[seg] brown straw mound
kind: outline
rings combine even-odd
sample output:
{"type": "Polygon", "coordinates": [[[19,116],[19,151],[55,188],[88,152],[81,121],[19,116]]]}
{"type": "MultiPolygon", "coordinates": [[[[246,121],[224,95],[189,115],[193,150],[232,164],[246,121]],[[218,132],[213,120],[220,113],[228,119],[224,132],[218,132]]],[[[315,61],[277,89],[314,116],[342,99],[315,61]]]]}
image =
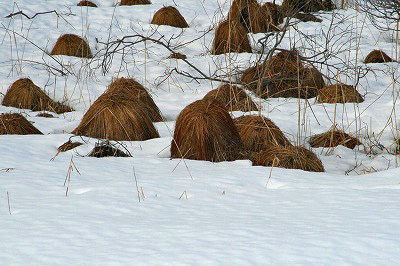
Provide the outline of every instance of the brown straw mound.
{"type": "Polygon", "coordinates": [[[73,130],[72,134],[81,135],[96,138],[112,140],[118,140],[137,141],[146,140],[160,137],[148,114],[147,107],[141,102],[129,94],[125,94],[120,92],[109,92],[102,95],[93,103],[83,117],[81,122],[76,129],[73,130]]]}
{"type": "Polygon", "coordinates": [[[181,14],[176,8],[171,6],[167,6],[162,8],[155,13],[151,22],[151,24],[162,25],[168,25],[173,27],[184,28],[188,28],[189,26],[184,18],[181,14]]]}
{"type": "Polygon", "coordinates": [[[237,128],[242,141],[246,150],[255,152],[259,152],[263,150],[267,149],[271,146],[279,145],[282,146],[291,146],[290,142],[285,136],[279,128],[270,119],[260,116],[247,115],[233,119],[237,128]]]}
{"type": "Polygon", "coordinates": [[[291,146],[287,147],[277,146],[272,146],[266,150],[257,153],[253,156],[252,161],[254,166],[268,166],[281,168],[294,169],[300,169],[305,171],[318,172],[323,172],[325,171],[322,163],[318,157],[311,151],[303,147],[299,146],[291,146]]]}
{"type": "Polygon", "coordinates": [[[145,5],[150,4],[152,3],[148,0],[121,0],[120,4],[121,6],[124,5],[145,5]]]}
{"type": "Polygon", "coordinates": [[[226,20],[221,22],[216,29],[213,44],[212,50],[211,54],[217,55],[227,53],[239,53],[246,52],[250,53],[252,52],[249,40],[247,36],[246,29],[238,22],[231,20],[226,20]]]}
{"type": "Polygon", "coordinates": [[[80,1],[77,5],[78,6],[82,6],[93,7],[97,7],[97,5],[90,1],[84,0],[80,1]]]}
{"type": "Polygon", "coordinates": [[[76,35],[72,34],[65,34],[61,36],[58,39],[51,52],[51,55],[63,55],[79,57],[86,58],[92,58],[92,54],[89,46],[86,40],[76,35]]]}
{"type": "Polygon", "coordinates": [[[394,60],[381,50],[372,50],[367,56],[364,61],[365,64],[374,63],[379,63],[394,62],[394,60]]]}
{"type": "Polygon", "coordinates": [[[184,54],[180,53],[173,53],[167,57],[169,58],[167,59],[185,59],[188,57],[184,54]]]}
{"type": "Polygon", "coordinates": [[[198,160],[205,160],[214,162],[227,161],[232,161],[241,158],[243,150],[243,145],[232,119],[226,109],[221,105],[219,101],[211,100],[199,100],[192,103],[183,109],[179,115],[176,122],[173,139],[171,145],[171,158],[182,158],[198,160]]]}
{"type": "Polygon", "coordinates": [[[364,101],[363,97],[362,96],[356,89],[356,88],[350,85],[340,84],[335,84],[333,85],[327,86],[323,88],[320,90],[317,98],[317,102],[320,103],[346,103],[353,102],[360,103],[364,101]]]}
{"type": "Polygon", "coordinates": [[[273,25],[272,18],[267,11],[268,10],[264,8],[255,0],[234,0],[228,14],[229,20],[240,22],[248,32],[257,33],[262,32],[273,31],[280,30],[275,26],[273,25]]]}
{"type": "Polygon", "coordinates": [[[52,115],[52,114],[44,112],[37,114],[36,117],[53,118],[55,117],[52,115]]]}
{"type": "Polygon", "coordinates": [[[126,95],[142,103],[150,118],[154,122],[158,122],[163,121],[163,119],[159,109],[155,103],[151,96],[146,89],[146,88],[132,78],[125,78],[121,77],[123,78],[118,78],[113,81],[109,86],[106,91],[106,93],[116,93],[122,95],[126,95]]]}
{"type": "Polygon", "coordinates": [[[10,135],[8,134],[17,135],[40,134],[44,134],[41,132],[28,121],[25,117],[20,114],[16,113],[2,113],[4,114],[0,114],[0,135],[10,135]]]}
{"type": "Polygon", "coordinates": [[[361,143],[357,138],[353,137],[346,133],[342,131],[333,129],[327,132],[320,134],[315,135],[310,138],[309,142],[312,147],[335,147],[339,145],[341,145],[351,149],[354,149],[356,145],[360,145],[361,143]]]}
{"type": "Polygon", "coordinates": [[[240,78],[240,80],[241,84],[247,88],[255,87],[262,76],[262,65],[257,65],[248,68],[243,72],[240,78]]]}
{"type": "Polygon", "coordinates": [[[252,111],[258,111],[256,104],[252,100],[246,93],[245,91],[238,87],[230,84],[223,84],[216,89],[212,90],[205,95],[203,99],[215,99],[221,102],[225,106],[228,111],[241,111],[245,112],[252,111]]]}
{"type": "Polygon", "coordinates": [[[313,12],[317,12],[322,10],[325,11],[331,11],[336,8],[336,7],[332,0],[283,0],[282,5],[282,9],[285,14],[291,14],[299,12],[307,12],[305,13],[313,12]]]}
{"type": "Polygon", "coordinates": [[[70,140],[66,142],[57,148],[58,152],[65,152],[69,150],[73,149],[79,146],[83,145],[83,143],[79,142],[73,142],[70,140]]]}
{"type": "Polygon", "coordinates": [[[2,105],[25,109],[29,109],[33,111],[45,111],[43,110],[59,113],[70,112],[74,110],[70,107],[65,105],[54,101],[28,78],[21,78],[13,83],[7,91],[2,101],[2,105]]]}
{"type": "Polygon", "coordinates": [[[99,144],[96,143],[95,147],[94,148],[89,154],[88,156],[91,157],[101,158],[106,157],[131,157],[133,156],[129,155],[115,147],[108,142],[104,142],[99,144]]]}
{"type": "Polygon", "coordinates": [[[284,16],[283,15],[281,12],[281,8],[279,5],[269,2],[267,2],[262,5],[266,13],[269,18],[270,23],[275,26],[280,24],[283,23],[284,16]]]}

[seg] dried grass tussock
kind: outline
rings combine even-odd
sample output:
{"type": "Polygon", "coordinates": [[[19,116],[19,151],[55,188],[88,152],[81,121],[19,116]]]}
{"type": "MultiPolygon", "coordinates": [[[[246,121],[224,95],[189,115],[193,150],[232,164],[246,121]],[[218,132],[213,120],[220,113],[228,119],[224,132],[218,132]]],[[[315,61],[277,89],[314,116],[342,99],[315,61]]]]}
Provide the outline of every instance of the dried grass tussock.
{"type": "Polygon", "coordinates": [[[121,6],[124,5],[145,5],[150,4],[152,3],[148,0],[121,0],[120,4],[121,6]]]}
{"type": "Polygon", "coordinates": [[[173,53],[169,55],[168,58],[169,59],[185,59],[188,57],[184,54],[180,53],[173,53]]]}
{"type": "Polygon", "coordinates": [[[334,129],[324,133],[311,136],[309,142],[312,147],[335,147],[339,145],[341,145],[351,149],[354,149],[356,145],[358,145],[362,144],[358,139],[340,130],[334,129]]]}
{"type": "Polygon", "coordinates": [[[189,26],[186,21],[184,17],[181,14],[176,8],[171,6],[167,6],[162,8],[155,13],[151,22],[151,24],[162,25],[166,25],[174,27],[183,28],[188,28],[189,26]]]}
{"type": "Polygon", "coordinates": [[[62,55],[79,57],[86,58],[91,58],[93,57],[89,46],[86,40],[74,34],[65,34],[59,37],[50,54],[53,55],[62,55]]]}
{"type": "Polygon", "coordinates": [[[281,7],[279,5],[269,2],[267,2],[262,5],[268,17],[271,24],[276,26],[282,23],[283,23],[284,17],[284,16],[281,11],[281,7]]]}
{"type": "Polygon", "coordinates": [[[40,134],[44,134],[41,132],[28,121],[25,117],[20,114],[16,113],[2,113],[4,114],[0,114],[0,135],[19,135],[40,134]]]}
{"type": "Polygon", "coordinates": [[[221,102],[225,106],[228,111],[241,111],[245,112],[252,111],[258,111],[257,105],[253,101],[246,93],[244,90],[234,85],[228,84],[223,84],[216,89],[212,90],[205,95],[203,99],[215,99],[221,102]]]}
{"type": "Polygon", "coordinates": [[[152,122],[147,110],[146,106],[131,95],[120,92],[109,92],[102,95],[92,104],[84,116],[81,122],[76,129],[73,130],[72,134],[86,136],[94,138],[113,140],[139,141],[160,137],[152,122]]]}
{"type": "Polygon", "coordinates": [[[79,146],[83,145],[83,143],[79,142],[73,142],[70,140],[66,142],[57,148],[58,152],[65,152],[69,150],[73,149],[79,146]]]}
{"type": "Polygon", "coordinates": [[[342,84],[336,84],[328,86],[327,86],[323,88],[320,90],[317,98],[317,102],[320,103],[347,103],[351,102],[360,103],[364,101],[364,99],[362,95],[358,92],[354,86],[342,84]]]}
{"type": "Polygon", "coordinates": [[[267,11],[269,11],[261,6],[256,0],[234,0],[230,9],[228,15],[229,20],[236,21],[240,22],[248,32],[255,33],[273,31],[280,30],[275,26],[273,24],[272,18],[267,11]]]}
{"type": "Polygon", "coordinates": [[[113,81],[108,87],[105,93],[116,93],[122,95],[127,95],[130,99],[134,99],[141,103],[145,108],[145,109],[152,122],[159,122],[164,120],[161,114],[159,109],[150,95],[144,86],[143,86],[135,80],[131,78],[125,78],[121,77],[123,78],[118,78],[113,81]]]}
{"type": "Polygon", "coordinates": [[[175,127],[173,139],[171,145],[171,158],[182,158],[198,160],[205,160],[214,162],[227,161],[232,161],[238,159],[242,156],[243,149],[243,145],[238,132],[231,117],[223,105],[218,101],[210,99],[208,100],[199,100],[190,104],[182,110],[177,119],[175,127]]]}
{"type": "Polygon", "coordinates": [[[104,143],[96,144],[95,146],[88,156],[91,157],[101,158],[106,157],[131,157],[131,155],[127,154],[124,152],[115,147],[108,142],[102,142],[104,143]]]}
{"type": "Polygon", "coordinates": [[[249,115],[245,116],[239,117],[233,120],[237,128],[242,141],[246,150],[254,152],[259,152],[263,150],[267,149],[272,146],[291,146],[290,142],[285,136],[281,130],[269,119],[262,116],[258,116],[249,115]]]}
{"type": "Polygon", "coordinates": [[[78,6],[82,6],[93,7],[97,7],[97,5],[90,1],[84,0],[80,1],[77,5],[78,6]]]}
{"type": "Polygon", "coordinates": [[[364,61],[365,64],[374,63],[379,63],[394,62],[394,60],[384,52],[380,50],[372,50],[367,56],[364,61]]]}
{"type": "Polygon", "coordinates": [[[217,55],[227,53],[251,53],[252,51],[246,30],[239,22],[231,20],[226,20],[221,22],[216,29],[214,39],[213,41],[212,54],[217,55]]]}
{"type": "Polygon", "coordinates": [[[3,99],[2,105],[25,109],[29,109],[33,111],[45,111],[43,110],[59,113],[70,112],[74,110],[71,107],[54,101],[28,78],[21,78],[13,83],[7,91],[3,99]]]}
{"type": "Polygon", "coordinates": [[[283,0],[282,3],[282,9],[285,14],[289,14],[299,12],[303,12],[307,13],[312,12],[317,12],[322,10],[325,11],[331,11],[336,8],[336,7],[332,0],[283,0]]]}
{"type": "Polygon", "coordinates": [[[257,153],[252,157],[252,161],[254,166],[266,166],[282,168],[293,169],[300,169],[305,171],[318,172],[323,172],[325,171],[322,163],[318,157],[311,151],[303,147],[299,146],[291,146],[287,147],[277,146],[272,146],[266,150],[257,153]]]}

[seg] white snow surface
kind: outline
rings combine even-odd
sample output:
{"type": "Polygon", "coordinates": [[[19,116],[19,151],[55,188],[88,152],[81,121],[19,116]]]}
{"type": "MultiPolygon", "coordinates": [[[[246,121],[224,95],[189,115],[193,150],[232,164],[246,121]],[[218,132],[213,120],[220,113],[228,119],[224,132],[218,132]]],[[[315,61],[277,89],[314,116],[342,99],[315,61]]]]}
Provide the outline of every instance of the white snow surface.
{"type": "MultiPolygon", "coordinates": [[[[253,64],[260,55],[247,53],[215,56],[210,54],[215,26],[229,11],[229,1],[219,0],[166,1],[154,0],[152,5],[138,6],[116,6],[114,0],[97,0],[98,8],[76,7],[77,1],[23,1],[0,1],[1,40],[0,67],[0,101],[13,81],[27,76],[55,100],[68,102],[76,111],[49,118],[35,117],[39,113],[0,105],[0,113],[17,112],[28,118],[45,135],[0,135],[0,265],[331,265],[397,265],[400,260],[400,170],[395,149],[395,139],[399,136],[398,105],[399,84],[392,80],[398,78],[398,63],[370,64],[371,71],[357,81],[354,74],[346,75],[324,66],[320,69],[328,78],[338,78],[347,84],[356,84],[365,101],[359,104],[318,104],[315,100],[279,99],[253,99],[262,106],[262,113],[276,123],[293,143],[309,147],[308,137],[329,130],[334,121],[345,131],[358,136],[364,143],[353,150],[340,146],[333,149],[312,149],[323,162],[326,172],[322,173],[254,166],[248,160],[214,163],[203,161],[171,159],[169,150],[176,117],[186,105],[201,98],[220,83],[187,78],[175,73],[166,77],[167,70],[174,68],[199,76],[197,72],[181,61],[167,58],[170,52],[155,43],[137,44],[135,52],[128,49],[122,64],[121,56],[115,57],[107,73],[103,75],[101,65],[106,41],[137,34],[170,40],[172,46],[181,45],[175,50],[187,55],[189,61],[207,74],[235,73],[253,64]],[[145,141],[122,142],[133,158],[97,158],[87,157],[98,140],[70,135],[94,100],[103,93],[114,77],[129,77],[136,79],[148,89],[167,121],[154,124],[162,137],[145,141]],[[61,66],[44,52],[49,52],[59,36],[65,32],[86,36],[95,57],[89,60],[65,56],[55,56],[71,73],[65,76],[48,68],[61,66]],[[176,5],[191,27],[183,30],[167,26],[150,25],[152,14],[165,5],[176,5]],[[58,147],[71,137],[75,141],[85,141],[84,145],[56,156],[58,147]],[[56,10],[59,16],[53,13],[39,15],[32,19],[19,15],[5,18],[9,14],[21,10],[30,17],[39,12],[56,10]]],[[[317,44],[323,45],[331,22],[337,23],[329,47],[341,53],[327,61],[332,65],[344,62],[363,67],[363,59],[372,49],[380,48],[395,59],[396,45],[389,36],[394,36],[392,32],[379,32],[363,13],[350,9],[316,13],[324,22],[299,23],[296,27],[299,31],[309,34],[317,44]],[[346,29],[348,34],[339,34],[346,29]]],[[[280,48],[296,47],[305,57],[320,52],[323,46],[312,46],[292,28],[281,43],[280,48]]],[[[261,49],[256,42],[266,34],[249,34],[254,51],[261,49]]],[[[243,112],[233,112],[232,116],[241,116],[243,112]]]]}

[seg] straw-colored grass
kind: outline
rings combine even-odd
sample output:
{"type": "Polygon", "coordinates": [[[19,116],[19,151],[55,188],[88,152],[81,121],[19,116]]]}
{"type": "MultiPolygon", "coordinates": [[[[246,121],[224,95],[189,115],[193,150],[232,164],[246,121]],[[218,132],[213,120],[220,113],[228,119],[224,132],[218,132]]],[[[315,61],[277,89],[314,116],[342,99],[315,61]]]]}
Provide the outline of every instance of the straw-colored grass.
{"type": "Polygon", "coordinates": [[[317,98],[317,102],[320,103],[347,103],[351,102],[360,103],[364,101],[364,100],[361,94],[357,91],[355,87],[350,85],[341,84],[337,83],[339,84],[335,84],[328,86],[325,87],[320,90],[317,98]]]}
{"type": "Polygon", "coordinates": [[[282,168],[293,169],[300,169],[305,171],[318,172],[323,172],[325,171],[322,163],[318,157],[311,151],[303,147],[299,146],[290,146],[286,147],[278,146],[272,146],[266,150],[260,152],[255,154],[252,158],[253,165],[258,166],[266,166],[282,168]]]}
{"type": "Polygon", "coordinates": [[[93,58],[92,53],[88,44],[86,40],[74,34],[65,34],[61,36],[58,39],[51,52],[51,55],[62,55],[79,57],[86,58],[93,58]]]}
{"type": "Polygon", "coordinates": [[[336,8],[336,7],[332,0],[283,0],[282,3],[282,9],[285,14],[292,14],[298,12],[303,12],[307,13],[312,12],[317,12],[322,10],[325,11],[331,11],[336,8]]]}
{"type": "Polygon", "coordinates": [[[170,59],[185,59],[188,57],[184,54],[180,53],[173,53],[167,57],[170,59]]]}
{"type": "Polygon", "coordinates": [[[131,78],[125,78],[121,77],[114,80],[112,82],[107,88],[106,93],[115,93],[129,96],[129,98],[135,99],[139,102],[141,102],[144,107],[150,118],[153,122],[159,122],[164,120],[161,114],[159,109],[150,95],[144,86],[143,86],[135,80],[131,78]]]}
{"type": "Polygon", "coordinates": [[[57,150],[59,151],[57,152],[65,152],[69,150],[73,149],[79,146],[83,145],[83,143],[79,142],[73,142],[70,140],[64,143],[60,146],[59,146],[57,150]]]}
{"type": "Polygon", "coordinates": [[[81,135],[94,138],[114,140],[140,141],[159,137],[159,135],[151,120],[146,106],[130,94],[125,94],[119,90],[114,92],[107,92],[100,96],[90,107],[84,116],[81,122],[76,129],[73,130],[72,134],[81,135]]]}
{"type": "Polygon", "coordinates": [[[365,64],[374,63],[379,63],[394,62],[394,60],[384,52],[380,50],[372,50],[367,56],[364,61],[365,64]]]}
{"type": "Polygon", "coordinates": [[[40,134],[44,134],[41,132],[28,121],[25,117],[20,114],[16,113],[2,113],[4,114],[0,114],[0,135],[19,135],[40,134]]]}
{"type": "Polygon", "coordinates": [[[217,55],[227,53],[251,53],[252,51],[246,30],[239,22],[232,20],[226,20],[221,22],[216,29],[214,39],[213,41],[212,54],[217,55]]]}
{"type": "Polygon", "coordinates": [[[121,0],[120,3],[121,6],[125,5],[129,6],[130,5],[146,5],[151,4],[150,0],[121,0]]]}
{"type": "Polygon", "coordinates": [[[232,161],[242,157],[243,145],[238,132],[231,117],[223,105],[218,101],[210,99],[208,100],[199,100],[192,103],[183,109],[179,115],[176,122],[173,139],[171,145],[171,158],[183,158],[197,160],[205,160],[214,162],[227,161],[232,161]]]}
{"type": "Polygon", "coordinates": [[[291,146],[290,142],[285,136],[281,130],[269,119],[262,116],[258,116],[248,115],[246,116],[242,116],[234,119],[235,126],[237,127],[240,136],[246,150],[254,152],[259,152],[268,148],[275,145],[282,146],[291,146]]]}
{"type": "Polygon", "coordinates": [[[71,107],[54,101],[28,78],[21,78],[13,83],[7,91],[3,99],[2,105],[25,109],[29,109],[33,111],[45,111],[43,110],[59,113],[70,112],[74,110],[71,107]]]}
{"type": "Polygon", "coordinates": [[[90,1],[84,0],[80,1],[77,5],[78,6],[82,6],[93,7],[97,7],[97,5],[90,1]]]}
{"type": "Polygon", "coordinates": [[[360,145],[361,143],[358,139],[340,130],[334,129],[324,133],[311,136],[309,142],[312,147],[335,147],[339,145],[341,145],[351,149],[354,149],[356,145],[360,145]]]}
{"type": "Polygon", "coordinates": [[[228,84],[221,84],[218,88],[211,91],[204,96],[204,99],[215,99],[221,102],[225,106],[228,111],[242,111],[246,112],[251,111],[258,111],[257,105],[253,102],[251,98],[248,96],[244,90],[234,85],[228,84]]]}
{"type": "Polygon", "coordinates": [[[162,8],[155,13],[151,22],[151,24],[162,25],[166,25],[174,27],[183,28],[188,28],[189,26],[186,21],[185,19],[181,14],[176,8],[171,6],[167,6],[162,8]]]}

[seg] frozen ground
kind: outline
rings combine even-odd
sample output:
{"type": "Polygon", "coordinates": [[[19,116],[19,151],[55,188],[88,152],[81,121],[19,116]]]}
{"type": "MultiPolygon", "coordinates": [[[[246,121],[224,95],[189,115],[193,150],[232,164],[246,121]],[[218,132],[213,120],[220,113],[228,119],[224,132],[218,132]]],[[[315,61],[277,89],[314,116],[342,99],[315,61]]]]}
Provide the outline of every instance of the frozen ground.
{"type": "MultiPolygon", "coordinates": [[[[220,265],[313,264],[335,265],[346,264],[396,265],[400,259],[400,207],[398,203],[400,184],[398,156],[393,155],[398,125],[397,112],[398,83],[393,87],[392,77],[398,77],[398,63],[374,64],[370,66],[373,70],[359,80],[358,89],[365,97],[364,103],[340,105],[335,106],[317,104],[313,98],[308,103],[294,99],[255,100],[262,104],[262,113],[272,119],[285,133],[292,142],[306,145],[310,135],[327,131],[335,120],[339,127],[358,136],[364,144],[353,150],[338,146],[335,150],[314,149],[324,164],[326,173],[316,173],[265,167],[253,167],[248,160],[217,163],[169,159],[169,146],[176,117],[184,107],[218,86],[217,82],[202,81],[198,83],[175,73],[161,83],[167,70],[174,67],[198,75],[182,62],[168,59],[169,51],[150,43],[138,45],[137,51],[127,54],[124,65],[116,56],[107,75],[101,75],[100,59],[104,52],[102,42],[134,34],[168,38],[180,34],[181,30],[165,26],[149,25],[153,12],[173,2],[154,0],[152,5],[113,8],[114,1],[94,1],[101,7],[88,9],[74,6],[78,1],[26,1],[6,2],[0,2],[1,39],[0,68],[0,92],[4,94],[12,82],[21,77],[28,77],[56,100],[67,100],[77,111],[50,118],[35,117],[37,112],[0,106],[0,112],[22,112],[45,136],[0,135],[0,261],[2,265],[111,265],[116,264],[149,265],[216,264],[220,265]],[[124,142],[133,158],[96,158],[86,157],[97,140],[85,138],[87,144],[53,158],[59,145],[67,141],[90,105],[116,76],[132,76],[148,88],[167,121],[155,124],[162,138],[139,142],[124,142]],[[58,64],[41,50],[49,51],[62,33],[73,33],[86,36],[96,57],[91,61],[61,56],[57,57],[73,73],[67,76],[51,75],[43,63],[59,68],[58,64]],[[52,14],[40,15],[31,20],[21,16],[4,17],[19,10],[31,16],[37,12],[56,10],[63,16],[52,14]],[[71,167],[67,198],[64,182],[71,167]],[[378,142],[388,149],[378,148],[378,142]]],[[[360,65],[369,51],[378,47],[395,58],[395,43],[390,42],[391,34],[377,31],[364,15],[351,9],[319,14],[324,23],[299,23],[298,29],[312,36],[318,45],[311,45],[292,29],[280,46],[286,49],[294,45],[306,56],[320,51],[331,20],[336,26],[330,48],[341,52],[327,63],[360,65]]],[[[172,44],[177,45],[190,42],[176,50],[187,55],[189,61],[206,73],[229,73],[229,67],[244,69],[257,59],[258,54],[241,54],[230,57],[209,55],[214,31],[202,35],[219,21],[230,7],[225,1],[194,0],[175,3],[190,25],[172,44]]],[[[355,84],[354,75],[339,73],[339,79],[350,84],[355,84]]],[[[255,50],[259,49],[257,42],[264,34],[250,35],[255,50]]],[[[322,67],[322,72],[331,78],[338,76],[331,68],[322,67]]]]}

